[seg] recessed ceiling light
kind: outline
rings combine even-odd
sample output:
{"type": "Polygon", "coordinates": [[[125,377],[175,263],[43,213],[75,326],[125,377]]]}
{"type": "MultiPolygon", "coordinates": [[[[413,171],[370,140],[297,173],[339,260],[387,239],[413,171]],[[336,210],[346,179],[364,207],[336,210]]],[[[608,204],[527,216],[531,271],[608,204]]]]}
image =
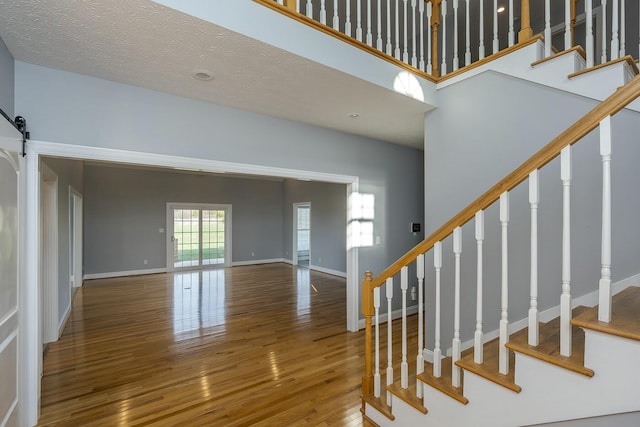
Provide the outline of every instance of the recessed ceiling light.
{"type": "Polygon", "coordinates": [[[192,74],[194,78],[195,78],[202,81],[207,81],[212,80],[212,73],[206,70],[194,70],[193,74],[192,74]]]}
{"type": "Polygon", "coordinates": [[[358,113],[350,113],[348,116],[351,118],[356,118],[360,116],[360,114],[358,113]]]}
{"type": "Polygon", "coordinates": [[[497,10],[498,13],[501,13],[505,11],[505,7],[504,6],[500,6],[497,10]]]}

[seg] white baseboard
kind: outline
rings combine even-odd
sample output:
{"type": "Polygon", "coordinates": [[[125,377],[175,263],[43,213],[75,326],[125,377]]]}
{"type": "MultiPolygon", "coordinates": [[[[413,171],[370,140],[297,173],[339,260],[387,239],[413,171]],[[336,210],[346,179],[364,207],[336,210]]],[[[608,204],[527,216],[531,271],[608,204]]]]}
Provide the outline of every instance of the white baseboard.
{"type": "Polygon", "coordinates": [[[273,259],[252,260],[242,261],[238,261],[232,262],[232,266],[240,266],[257,265],[275,263],[288,263],[286,262],[288,261],[283,258],[277,258],[273,259]]]}
{"type": "Polygon", "coordinates": [[[346,272],[343,272],[326,268],[318,266],[310,265],[309,269],[324,273],[347,279],[346,278],[347,276],[346,272]]]}
{"type": "MultiPolygon", "coordinates": [[[[418,312],[418,305],[407,307],[407,316],[419,313],[418,312]]],[[[402,309],[392,311],[392,320],[400,319],[402,315],[402,309]]],[[[380,314],[380,321],[379,319],[380,324],[385,323],[388,317],[387,313],[380,314]]],[[[365,319],[359,319],[358,324],[359,329],[363,329],[365,326],[365,319]]]]}
{"type": "Polygon", "coordinates": [[[149,269],[137,270],[114,272],[98,273],[90,274],[86,274],[83,276],[83,280],[110,278],[129,276],[142,275],[164,273],[168,272],[166,268],[157,268],[155,269],[149,269]]]}
{"type": "Polygon", "coordinates": [[[61,336],[64,329],[71,313],[72,303],[73,305],[73,299],[74,293],[72,292],[70,296],[70,300],[65,310],[65,312],[62,318],[59,323],[58,328],[58,338],[61,336]]]}

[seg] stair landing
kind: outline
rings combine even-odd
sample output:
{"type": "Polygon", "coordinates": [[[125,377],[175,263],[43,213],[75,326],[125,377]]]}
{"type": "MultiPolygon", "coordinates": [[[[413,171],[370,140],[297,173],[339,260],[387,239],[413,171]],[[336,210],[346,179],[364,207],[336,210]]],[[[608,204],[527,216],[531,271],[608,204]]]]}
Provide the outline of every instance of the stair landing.
{"type": "Polygon", "coordinates": [[[572,320],[572,325],[578,327],[597,331],[633,340],[640,341],[640,313],[637,308],[640,307],[640,287],[629,287],[613,297],[612,306],[612,320],[608,323],[598,321],[598,308],[594,307],[586,310],[572,320]]]}

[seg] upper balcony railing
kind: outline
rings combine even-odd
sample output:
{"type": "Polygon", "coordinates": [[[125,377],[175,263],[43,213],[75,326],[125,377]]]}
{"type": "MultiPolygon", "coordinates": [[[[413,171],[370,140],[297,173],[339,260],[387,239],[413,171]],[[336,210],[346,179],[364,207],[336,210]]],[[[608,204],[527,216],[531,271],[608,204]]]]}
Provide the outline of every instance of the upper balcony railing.
{"type": "Polygon", "coordinates": [[[637,2],[627,2],[623,0],[583,0],[537,1],[531,7],[530,0],[278,0],[255,0],[280,11],[393,62],[403,65],[430,79],[442,77],[511,47],[531,40],[534,34],[542,34],[544,42],[544,56],[579,45],[583,47],[587,68],[628,55],[638,58],[640,38],[638,31],[640,24],[640,9],[637,2]]]}

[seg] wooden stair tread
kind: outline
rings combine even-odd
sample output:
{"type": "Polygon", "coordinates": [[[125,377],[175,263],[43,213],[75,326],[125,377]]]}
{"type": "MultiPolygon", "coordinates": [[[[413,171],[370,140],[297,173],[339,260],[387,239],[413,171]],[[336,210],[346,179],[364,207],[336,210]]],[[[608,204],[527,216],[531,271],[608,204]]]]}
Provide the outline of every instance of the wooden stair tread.
{"type": "Polygon", "coordinates": [[[383,397],[377,398],[372,395],[368,396],[362,395],[363,405],[364,409],[364,401],[370,405],[379,412],[392,421],[396,419],[392,412],[392,408],[386,404],[386,399],[383,399],[383,397]]]}
{"type": "Polygon", "coordinates": [[[468,404],[468,399],[463,394],[463,372],[461,372],[461,386],[457,388],[452,385],[452,376],[451,372],[452,364],[452,360],[450,356],[442,360],[441,373],[441,377],[437,378],[433,376],[433,364],[428,362],[425,363],[425,371],[421,374],[417,376],[417,379],[433,387],[458,401],[463,404],[468,404]]]}
{"type": "Polygon", "coordinates": [[[630,67],[636,75],[639,74],[638,66],[633,58],[629,55],[612,60],[605,63],[599,64],[592,67],[581,70],[571,74],[567,77],[570,79],[596,70],[601,69],[610,65],[616,64],[622,62],[626,62],[630,67]]]}
{"type": "MultiPolygon", "coordinates": [[[[541,323],[539,326],[539,345],[536,347],[528,345],[528,328],[523,329],[510,336],[510,341],[506,345],[509,349],[572,371],[590,377],[594,375],[594,371],[584,366],[584,331],[576,326],[572,326],[572,355],[568,357],[560,355],[560,318],[556,318],[547,323],[541,323]]],[[[588,309],[585,307],[579,307],[573,310],[573,316],[578,316],[588,309]]]]}
{"type": "Polygon", "coordinates": [[[640,287],[629,287],[613,297],[612,306],[612,317],[610,323],[602,322],[598,321],[598,306],[588,309],[573,319],[572,324],[578,327],[597,331],[633,340],[640,341],[640,287]]]}
{"type": "Polygon", "coordinates": [[[455,364],[463,369],[471,372],[497,384],[507,388],[517,393],[521,392],[521,387],[515,384],[515,355],[511,350],[509,353],[509,363],[510,369],[508,375],[499,374],[499,339],[495,339],[484,344],[483,349],[483,364],[476,364],[474,360],[474,354],[472,353],[463,358],[455,364]]]}
{"type": "MultiPolygon", "coordinates": [[[[392,385],[386,386],[386,389],[394,395],[424,414],[428,412],[427,408],[423,405],[423,399],[416,396],[416,380],[413,375],[409,375],[408,389],[403,389],[401,386],[401,381],[399,380],[395,381],[392,385]]],[[[415,372],[415,368],[413,371],[410,370],[409,372],[415,372]]]]}
{"type": "Polygon", "coordinates": [[[543,58],[532,63],[531,62],[531,67],[534,67],[542,63],[547,62],[575,51],[584,59],[586,59],[586,54],[583,48],[578,45],[566,50],[559,52],[557,52],[548,57],[543,58]]]}

